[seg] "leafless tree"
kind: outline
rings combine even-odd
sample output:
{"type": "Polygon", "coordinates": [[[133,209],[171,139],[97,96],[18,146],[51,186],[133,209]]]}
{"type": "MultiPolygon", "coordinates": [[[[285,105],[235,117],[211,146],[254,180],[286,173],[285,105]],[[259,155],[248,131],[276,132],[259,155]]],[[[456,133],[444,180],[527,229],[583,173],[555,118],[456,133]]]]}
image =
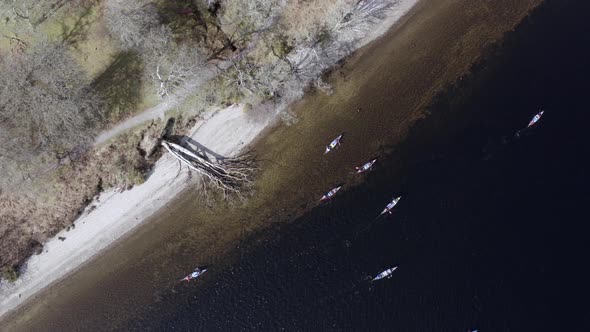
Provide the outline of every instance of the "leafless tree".
{"type": "Polygon", "coordinates": [[[246,58],[237,63],[233,63],[231,67],[222,74],[226,81],[228,86],[234,86],[238,93],[247,96],[255,95],[267,99],[272,99],[280,95],[285,81],[290,72],[290,68],[286,62],[280,59],[273,62],[263,62],[258,64],[246,58]]]}
{"type": "Polygon", "coordinates": [[[176,43],[172,30],[167,26],[160,23],[158,17],[157,9],[154,4],[147,0],[137,1],[115,0],[108,0],[106,4],[107,10],[105,14],[109,28],[125,48],[137,51],[140,55],[144,64],[146,77],[154,85],[157,95],[161,98],[168,96],[171,92],[183,85],[190,79],[193,84],[202,76],[203,80],[209,79],[210,74],[206,66],[206,55],[198,47],[187,42],[182,44],[176,43]]]}
{"type": "Polygon", "coordinates": [[[37,157],[47,154],[62,154],[91,140],[94,130],[99,126],[103,113],[101,100],[88,86],[89,81],[85,79],[84,74],[62,44],[44,44],[25,54],[13,54],[3,59],[0,65],[3,75],[0,75],[0,151],[3,157],[2,161],[29,163],[34,159],[40,162],[37,157]]]}
{"type": "Polygon", "coordinates": [[[285,4],[287,0],[231,0],[231,1],[221,1],[221,13],[219,16],[219,20],[225,31],[229,35],[232,42],[245,39],[252,34],[264,30],[273,25],[278,17],[280,10],[285,4]]]}
{"type": "Polygon", "coordinates": [[[302,45],[290,53],[287,57],[288,61],[290,62],[293,73],[302,79],[309,81],[313,79],[330,65],[330,57],[324,53],[325,48],[320,45],[313,44],[308,46],[304,46],[302,45]]]}
{"type": "Polygon", "coordinates": [[[316,79],[323,71],[332,66],[340,59],[349,54],[354,48],[355,43],[366,34],[373,24],[382,19],[398,4],[400,0],[361,0],[353,6],[345,6],[350,0],[339,0],[343,6],[337,6],[330,12],[325,13],[325,18],[320,28],[313,29],[314,33],[309,35],[301,44],[297,45],[287,58],[290,63],[294,73],[303,79],[312,80],[316,79]]]}
{"type": "Polygon", "coordinates": [[[395,7],[399,5],[399,0],[361,0],[354,6],[350,12],[343,16],[342,16],[340,20],[335,22],[331,29],[332,33],[337,34],[341,43],[347,42],[351,43],[355,42],[371,28],[376,23],[384,19],[395,7]]]}
{"type": "Polygon", "coordinates": [[[204,184],[203,188],[207,195],[208,186],[220,192],[224,199],[230,199],[236,197],[240,199],[244,199],[244,195],[252,185],[254,175],[257,170],[254,160],[251,156],[247,154],[234,158],[228,158],[212,161],[177,144],[163,140],[161,145],[182,163],[201,176],[204,184]]]}
{"type": "Polygon", "coordinates": [[[206,57],[198,47],[189,44],[175,45],[170,41],[162,44],[158,52],[152,54],[146,53],[148,55],[144,59],[146,70],[154,86],[159,97],[163,98],[167,96],[176,89],[182,86],[189,81],[194,84],[198,84],[199,79],[206,81],[213,75],[207,67],[206,57]]]}
{"type": "MultiPolygon", "coordinates": [[[[302,94],[303,88],[311,83],[319,90],[330,95],[333,92],[331,86],[321,79],[321,74],[353,50],[355,44],[377,20],[383,19],[387,12],[397,4],[399,0],[365,0],[358,2],[351,0],[336,0],[322,7],[314,3],[305,4],[303,14],[298,13],[289,19],[301,18],[309,23],[309,27],[291,26],[292,30],[286,33],[287,39],[290,33],[295,33],[294,40],[301,40],[286,57],[277,59],[273,61],[255,61],[247,57],[233,64],[223,75],[228,85],[234,86],[239,94],[246,96],[251,96],[255,95],[264,99],[275,99],[279,97],[285,102],[290,102],[302,94]]],[[[253,10],[244,6],[243,10],[253,10]]],[[[286,12],[288,16],[294,14],[286,12]]]]}
{"type": "Polygon", "coordinates": [[[155,4],[148,0],[107,0],[105,3],[105,16],[106,24],[112,36],[119,40],[122,46],[127,49],[142,49],[146,37],[153,29],[157,29],[160,25],[158,13],[155,4]]]}
{"type": "Polygon", "coordinates": [[[244,94],[246,93],[251,95],[258,91],[259,82],[257,78],[256,66],[249,62],[245,61],[237,64],[233,63],[232,67],[227,72],[223,74],[227,81],[227,86],[233,85],[239,93],[244,94]]]}
{"type": "Polygon", "coordinates": [[[324,31],[329,30],[344,18],[352,9],[359,0],[313,0],[311,1],[291,1],[287,4],[279,22],[280,27],[284,34],[296,44],[312,41],[313,42],[317,41],[324,31]]]}

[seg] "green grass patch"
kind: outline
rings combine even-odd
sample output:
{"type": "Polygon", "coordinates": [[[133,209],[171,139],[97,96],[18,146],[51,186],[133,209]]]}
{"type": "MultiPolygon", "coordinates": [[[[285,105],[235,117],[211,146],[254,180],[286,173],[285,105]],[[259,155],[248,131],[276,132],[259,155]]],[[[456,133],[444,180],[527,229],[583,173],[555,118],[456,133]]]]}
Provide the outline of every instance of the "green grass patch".
{"type": "Polygon", "coordinates": [[[40,27],[40,31],[50,40],[53,41],[64,42],[74,46],[85,41],[88,36],[88,32],[93,25],[99,21],[100,16],[97,6],[89,6],[91,7],[73,11],[63,11],[47,22],[40,27]]]}
{"type": "Polygon", "coordinates": [[[113,62],[94,81],[93,86],[97,91],[105,100],[107,104],[107,122],[114,123],[123,119],[136,112],[143,99],[142,97],[143,87],[142,81],[143,71],[143,64],[139,56],[132,52],[122,52],[115,57],[113,62]]]}
{"type": "Polygon", "coordinates": [[[273,37],[272,44],[271,43],[270,47],[275,56],[282,59],[285,59],[288,54],[294,49],[293,45],[289,42],[288,37],[287,37],[283,35],[277,35],[273,37]]]}

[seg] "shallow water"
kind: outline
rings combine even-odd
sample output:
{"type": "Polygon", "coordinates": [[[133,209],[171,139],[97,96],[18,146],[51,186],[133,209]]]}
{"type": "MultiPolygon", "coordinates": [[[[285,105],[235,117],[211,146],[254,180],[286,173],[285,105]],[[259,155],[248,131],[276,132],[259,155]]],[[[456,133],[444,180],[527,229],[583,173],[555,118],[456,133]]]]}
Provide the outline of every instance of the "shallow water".
{"type": "MultiPolygon", "coordinates": [[[[290,168],[294,178],[282,180],[274,207],[236,214],[230,209],[204,210],[190,193],[129,240],[134,247],[120,246],[65,282],[75,294],[64,297],[54,292],[41,310],[44,315],[29,323],[30,329],[205,330],[281,329],[296,330],[333,330],[460,331],[475,327],[482,331],[585,331],[590,329],[585,302],[589,272],[584,265],[587,245],[584,204],[590,198],[588,175],[590,145],[585,135],[587,77],[590,72],[589,23],[584,19],[590,5],[582,1],[554,1],[540,9],[499,48],[489,51],[488,59],[474,69],[474,74],[438,97],[428,116],[406,133],[396,121],[407,118],[394,95],[369,84],[359,88],[355,102],[362,103],[362,113],[340,112],[328,97],[312,105],[327,104],[306,117],[320,117],[332,111],[337,122],[312,135],[313,127],[294,128],[301,132],[299,142],[317,145],[318,151],[304,147],[277,151],[267,147],[281,143],[272,134],[257,147],[267,171],[260,180],[262,187],[290,168]],[[324,158],[319,136],[330,137],[345,130],[343,146],[324,158]],[[351,174],[353,167],[376,154],[381,156],[373,171],[360,180],[351,174]],[[205,277],[192,284],[175,283],[197,264],[211,266],[205,277]],[[540,106],[548,110],[539,124],[516,140],[514,132],[527,124],[540,106]],[[329,204],[315,205],[321,194],[339,182],[348,183],[329,204]],[[384,206],[397,193],[404,196],[392,216],[374,219],[384,206]],[[396,264],[400,266],[391,279],[371,284],[367,278],[396,264]],[[204,234],[205,219],[224,222],[204,234]],[[274,226],[262,231],[255,226],[262,220],[274,226]],[[288,164],[287,153],[301,159],[300,163],[288,164]],[[275,172],[268,164],[286,162],[275,172]],[[404,136],[403,144],[390,145],[404,136]],[[299,209],[287,208],[300,201],[299,209]]],[[[399,73],[382,71],[375,80],[382,87],[399,73]]]]}

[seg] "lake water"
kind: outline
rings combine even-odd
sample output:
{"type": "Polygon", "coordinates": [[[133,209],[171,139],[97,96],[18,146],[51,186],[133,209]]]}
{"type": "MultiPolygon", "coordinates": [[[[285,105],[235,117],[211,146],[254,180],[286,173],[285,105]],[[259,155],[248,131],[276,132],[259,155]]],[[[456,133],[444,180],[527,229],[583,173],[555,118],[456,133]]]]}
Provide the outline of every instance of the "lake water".
{"type": "MultiPolygon", "coordinates": [[[[430,115],[413,126],[402,144],[384,147],[375,168],[354,186],[345,187],[330,203],[303,209],[298,218],[251,234],[231,252],[232,262],[211,264],[211,273],[191,284],[170,284],[162,288],[158,273],[146,270],[146,261],[131,264],[143,265],[128,271],[143,271],[154,282],[144,298],[132,291],[133,281],[143,283],[141,273],[123,286],[114,282],[111,289],[104,281],[96,295],[100,308],[93,319],[90,299],[79,305],[87,307],[83,323],[53,323],[57,326],[104,328],[124,330],[381,330],[404,331],[464,331],[477,328],[481,331],[590,331],[590,315],[587,256],[590,251],[587,205],[590,201],[590,143],[587,132],[590,61],[590,3],[586,1],[549,1],[506,38],[502,46],[489,50],[486,59],[474,68],[472,74],[441,95],[429,109],[430,115]],[[404,196],[391,216],[375,219],[394,194],[404,196]],[[514,136],[541,107],[546,111],[541,121],[518,138],[514,136]],[[398,265],[392,278],[373,283],[368,280],[383,269],[398,265]],[[131,311],[123,295],[127,290],[139,307],[131,311]],[[104,298],[119,299],[106,308],[104,298]]],[[[347,141],[333,154],[325,157],[338,160],[347,157],[347,141]]],[[[195,261],[182,247],[180,261],[195,261]]],[[[57,306],[52,312],[75,310],[57,306]]],[[[154,266],[154,270],[164,271],[165,266],[154,266]]],[[[190,246],[182,243],[168,245],[190,246]]]]}
{"type": "Polygon", "coordinates": [[[587,137],[590,60],[590,21],[586,19],[590,6],[586,1],[553,2],[539,10],[459,86],[440,97],[431,109],[432,115],[415,126],[405,143],[379,162],[364,184],[339,194],[331,203],[313,209],[291,224],[259,234],[260,242],[228,270],[218,274],[203,287],[188,287],[168,296],[159,304],[126,327],[136,330],[150,329],[207,330],[342,330],[463,331],[473,327],[483,331],[590,331],[590,316],[587,302],[589,273],[587,262],[590,246],[587,208],[590,198],[590,142],[587,137]],[[375,220],[376,215],[393,195],[404,195],[393,215],[375,220]],[[527,124],[540,107],[547,111],[539,124],[516,138],[514,132],[527,124]],[[391,279],[370,283],[368,277],[396,264],[400,266],[391,279]]]}

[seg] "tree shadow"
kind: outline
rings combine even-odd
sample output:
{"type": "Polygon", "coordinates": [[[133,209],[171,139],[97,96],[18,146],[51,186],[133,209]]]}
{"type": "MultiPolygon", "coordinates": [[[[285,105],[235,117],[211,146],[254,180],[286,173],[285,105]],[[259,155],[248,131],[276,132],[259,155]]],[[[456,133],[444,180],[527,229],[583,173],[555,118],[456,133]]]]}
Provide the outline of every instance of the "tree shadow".
{"type": "Polygon", "coordinates": [[[133,113],[137,108],[141,101],[142,84],[143,64],[139,56],[133,52],[123,52],[118,54],[107,68],[95,80],[92,85],[95,90],[105,99],[107,106],[106,120],[111,123],[118,121],[133,113]]]}
{"type": "Polygon", "coordinates": [[[222,161],[227,158],[215,152],[203,145],[196,141],[191,137],[183,135],[172,135],[167,137],[169,140],[178,144],[191,151],[192,152],[201,156],[207,160],[211,160],[213,157],[217,161],[222,161]]]}
{"type": "Polygon", "coordinates": [[[208,30],[208,13],[201,8],[194,1],[188,0],[179,0],[173,1],[162,2],[158,7],[158,11],[163,24],[168,25],[172,30],[176,38],[187,40],[191,40],[195,42],[206,42],[208,30]]]}
{"type": "Polygon", "coordinates": [[[73,26],[69,25],[64,22],[61,23],[62,35],[61,33],[63,42],[72,46],[75,47],[75,45],[82,41],[84,41],[87,36],[87,32],[89,27],[97,20],[97,15],[93,15],[93,5],[89,5],[81,14],[76,20],[73,26]]]}
{"type": "Polygon", "coordinates": [[[224,59],[237,50],[237,47],[231,39],[221,28],[216,17],[219,4],[209,9],[205,4],[189,0],[178,0],[159,3],[158,9],[162,23],[170,27],[177,39],[203,45],[210,51],[209,59],[224,59]]]}

